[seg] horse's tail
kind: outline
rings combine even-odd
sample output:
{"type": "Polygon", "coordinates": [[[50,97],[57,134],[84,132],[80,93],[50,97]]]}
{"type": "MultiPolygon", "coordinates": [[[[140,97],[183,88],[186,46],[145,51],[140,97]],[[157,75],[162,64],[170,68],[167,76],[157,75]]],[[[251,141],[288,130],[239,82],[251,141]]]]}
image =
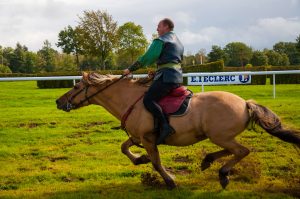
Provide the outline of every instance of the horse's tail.
{"type": "Polygon", "coordinates": [[[247,107],[250,113],[250,121],[257,124],[262,127],[265,131],[274,136],[277,137],[282,140],[289,143],[296,144],[300,149],[300,132],[295,130],[291,130],[285,129],[282,127],[281,122],[278,116],[270,110],[267,108],[261,105],[257,104],[252,101],[246,101],[247,107]]]}

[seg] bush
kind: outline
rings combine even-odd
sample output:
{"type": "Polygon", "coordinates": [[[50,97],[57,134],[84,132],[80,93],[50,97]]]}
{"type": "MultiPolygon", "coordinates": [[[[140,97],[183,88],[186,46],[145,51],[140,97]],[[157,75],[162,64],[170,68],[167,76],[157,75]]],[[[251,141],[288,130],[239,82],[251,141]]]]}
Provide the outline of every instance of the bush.
{"type": "Polygon", "coordinates": [[[224,68],[224,62],[223,60],[219,60],[219,61],[207,63],[208,64],[197,65],[193,66],[189,66],[183,67],[183,71],[184,73],[197,72],[222,72],[224,68]]]}
{"type": "Polygon", "coordinates": [[[8,73],[12,73],[11,69],[7,66],[5,65],[0,64],[0,73],[6,73],[4,74],[8,73]]]}
{"type": "MultiPolygon", "coordinates": [[[[275,78],[276,84],[300,84],[300,74],[285,74],[281,75],[276,75],[275,78]]],[[[268,67],[268,71],[273,71],[290,70],[300,70],[300,66],[271,66],[273,67],[268,67]]],[[[270,80],[270,83],[273,84],[273,75],[271,75],[269,76],[270,80]]]]}
{"type": "MultiPolygon", "coordinates": [[[[223,60],[219,60],[219,61],[212,62],[205,64],[192,66],[188,66],[181,68],[183,69],[183,73],[204,72],[222,72],[224,68],[224,62],[223,60]]],[[[186,85],[187,85],[187,77],[184,77],[183,80],[183,84],[186,85]]]]}

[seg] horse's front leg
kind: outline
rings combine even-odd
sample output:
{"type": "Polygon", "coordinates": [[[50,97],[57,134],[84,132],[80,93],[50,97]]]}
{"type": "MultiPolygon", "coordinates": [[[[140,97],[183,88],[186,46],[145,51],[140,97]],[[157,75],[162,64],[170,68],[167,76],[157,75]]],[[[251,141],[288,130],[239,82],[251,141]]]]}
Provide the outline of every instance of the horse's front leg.
{"type": "Polygon", "coordinates": [[[146,155],[138,156],[132,153],[129,149],[129,148],[135,144],[133,142],[130,138],[122,144],[121,149],[122,153],[126,155],[133,163],[134,165],[145,164],[150,162],[150,160],[148,156],[146,155]]]}
{"type": "Polygon", "coordinates": [[[157,147],[155,143],[156,138],[153,134],[153,136],[149,136],[145,137],[142,139],[142,143],[147,152],[150,159],[155,170],[159,172],[160,176],[161,175],[169,189],[173,189],[176,188],[176,185],[172,177],[167,172],[161,164],[161,161],[159,156],[159,152],[157,147]]]}

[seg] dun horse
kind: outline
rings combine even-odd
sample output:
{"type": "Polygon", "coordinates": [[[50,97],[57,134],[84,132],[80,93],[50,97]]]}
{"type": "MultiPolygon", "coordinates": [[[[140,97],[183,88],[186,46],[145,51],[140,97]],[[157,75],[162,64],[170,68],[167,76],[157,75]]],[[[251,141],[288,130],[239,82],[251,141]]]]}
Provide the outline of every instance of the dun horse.
{"type": "MultiPolygon", "coordinates": [[[[259,125],[270,134],[279,138],[284,141],[295,144],[300,148],[300,137],[299,132],[283,129],[280,120],[275,114],[265,107],[257,104],[251,101],[246,101],[238,96],[227,92],[216,91],[218,92],[207,92],[194,94],[191,100],[188,113],[180,117],[170,117],[170,123],[177,132],[166,139],[165,144],[175,146],[185,146],[193,144],[208,138],[213,143],[223,148],[222,150],[206,155],[201,165],[202,170],[208,169],[214,161],[224,156],[233,155],[219,170],[219,178],[221,186],[225,188],[229,182],[228,176],[231,168],[249,154],[250,150],[236,141],[235,137],[245,130],[247,126],[251,121],[259,125]]],[[[148,88],[145,84],[141,84],[140,81],[106,75],[100,75],[96,73],[84,73],[81,81],[74,86],[75,87],[62,96],[56,101],[58,109],[68,111],[92,104],[101,105],[114,116],[120,120],[122,120],[124,114],[128,115],[127,121],[123,121],[130,136],[130,138],[122,144],[121,149],[124,154],[136,165],[151,162],[155,168],[160,174],[170,189],[177,187],[174,181],[161,164],[158,148],[155,143],[157,133],[153,132],[153,120],[152,116],[143,106],[142,100],[138,100],[148,88]],[[137,156],[128,149],[135,144],[142,144],[148,155],[137,156]],[[129,116],[127,110],[131,107],[132,111],[129,116]]]]}

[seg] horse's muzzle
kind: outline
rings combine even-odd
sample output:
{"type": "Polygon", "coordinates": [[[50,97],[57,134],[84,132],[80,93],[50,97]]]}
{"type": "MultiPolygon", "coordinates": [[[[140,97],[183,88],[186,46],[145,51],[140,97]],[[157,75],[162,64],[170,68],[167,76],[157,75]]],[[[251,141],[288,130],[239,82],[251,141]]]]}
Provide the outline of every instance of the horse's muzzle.
{"type": "Polygon", "coordinates": [[[57,109],[58,109],[62,110],[66,112],[71,112],[69,111],[73,109],[74,108],[75,108],[71,103],[67,101],[66,103],[61,103],[59,99],[57,101],[56,99],[57,109]]]}

